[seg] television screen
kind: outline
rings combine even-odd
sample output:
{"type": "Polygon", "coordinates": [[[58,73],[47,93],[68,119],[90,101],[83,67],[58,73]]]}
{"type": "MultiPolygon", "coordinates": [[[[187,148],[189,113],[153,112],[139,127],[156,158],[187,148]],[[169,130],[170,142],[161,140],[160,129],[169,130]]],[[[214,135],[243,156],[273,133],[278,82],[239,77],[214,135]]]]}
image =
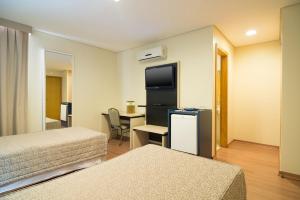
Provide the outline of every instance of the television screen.
{"type": "Polygon", "coordinates": [[[174,88],[175,86],[175,78],[176,80],[175,71],[175,66],[171,64],[172,65],[167,65],[155,67],[152,67],[146,68],[145,73],[146,88],[149,89],[168,88],[174,88]]]}

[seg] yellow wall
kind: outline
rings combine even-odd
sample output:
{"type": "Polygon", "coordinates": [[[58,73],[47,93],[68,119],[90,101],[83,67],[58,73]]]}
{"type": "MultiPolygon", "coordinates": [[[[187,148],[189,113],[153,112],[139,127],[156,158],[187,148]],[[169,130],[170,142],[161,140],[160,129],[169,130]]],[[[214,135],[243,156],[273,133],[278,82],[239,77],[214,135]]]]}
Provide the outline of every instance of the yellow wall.
{"type": "Polygon", "coordinates": [[[299,23],[300,19],[300,4],[288,7],[282,9],[281,21],[282,27],[281,26],[282,44],[282,104],[281,127],[281,137],[280,160],[280,170],[283,171],[300,175],[300,158],[299,154],[300,150],[300,120],[299,116],[300,110],[300,88],[299,90],[300,82],[300,27],[299,23]]]}
{"type": "Polygon", "coordinates": [[[214,31],[214,44],[224,51],[228,54],[228,143],[235,139],[272,145],[279,146],[280,136],[280,86],[281,64],[281,49],[279,41],[275,41],[261,44],[257,44],[248,46],[235,48],[215,26],[214,31]]]}
{"type": "Polygon", "coordinates": [[[73,91],[72,84],[72,80],[73,82],[72,76],[72,72],[73,71],[69,70],[67,72],[67,100],[68,102],[72,102],[72,89],[73,91]]]}
{"type": "Polygon", "coordinates": [[[29,91],[28,100],[28,131],[30,132],[41,131],[43,126],[42,118],[43,108],[42,103],[44,96],[43,86],[44,78],[43,70],[44,62],[44,49],[72,54],[74,56],[73,77],[73,126],[82,126],[99,130],[101,129],[101,112],[106,110],[112,106],[118,107],[120,103],[120,92],[118,82],[116,78],[117,70],[117,57],[116,53],[77,42],[35,31],[34,30],[29,39],[29,52],[28,87],[29,91]]]}
{"type": "Polygon", "coordinates": [[[281,49],[279,40],[258,44],[235,48],[235,60],[233,72],[234,81],[232,85],[233,89],[231,105],[232,105],[231,114],[231,127],[230,131],[235,139],[242,140],[264,144],[279,146],[280,140],[280,94],[281,72],[281,49]]]}

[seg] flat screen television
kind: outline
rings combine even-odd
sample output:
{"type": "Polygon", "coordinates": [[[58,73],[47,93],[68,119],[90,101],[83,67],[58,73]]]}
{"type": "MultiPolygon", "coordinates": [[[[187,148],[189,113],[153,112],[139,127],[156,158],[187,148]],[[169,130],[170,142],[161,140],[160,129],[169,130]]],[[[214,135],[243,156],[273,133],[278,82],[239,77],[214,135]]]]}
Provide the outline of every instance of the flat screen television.
{"type": "Polygon", "coordinates": [[[176,86],[176,77],[177,63],[171,63],[173,64],[160,65],[162,66],[149,67],[145,69],[145,77],[146,89],[168,89],[175,88],[176,86]]]}

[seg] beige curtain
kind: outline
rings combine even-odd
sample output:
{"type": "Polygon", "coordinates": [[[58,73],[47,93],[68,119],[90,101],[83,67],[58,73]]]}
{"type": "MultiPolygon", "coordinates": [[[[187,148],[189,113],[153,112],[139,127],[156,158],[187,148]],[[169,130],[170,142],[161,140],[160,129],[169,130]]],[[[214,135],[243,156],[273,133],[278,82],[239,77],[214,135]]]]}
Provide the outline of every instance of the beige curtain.
{"type": "Polygon", "coordinates": [[[0,136],[19,134],[26,132],[27,118],[27,72],[28,68],[27,66],[28,44],[28,33],[0,26],[0,136]]]}

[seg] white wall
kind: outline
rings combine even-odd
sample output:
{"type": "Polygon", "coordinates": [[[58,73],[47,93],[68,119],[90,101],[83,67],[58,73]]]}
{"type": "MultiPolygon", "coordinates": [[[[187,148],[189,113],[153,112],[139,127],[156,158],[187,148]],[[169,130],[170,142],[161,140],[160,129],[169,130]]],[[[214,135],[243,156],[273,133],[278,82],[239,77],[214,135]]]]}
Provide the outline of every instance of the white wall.
{"type": "Polygon", "coordinates": [[[272,41],[258,44],[235,48],[235,61],[233,71],[234,80],[232,85],[233,89],[231,105],[232,105],[231,114],[232,114],[230,131],[235,139],[271,145],[279,146],[280,142],[280,94],[281,72],[281,46],[279,41],[272,41]]]}
{"type": "Polygon", "coordinates": [[[45,73],[43,75],[44,57],[44,49],[71,54],[74,56],[73,87],[73,126],[82,126],[98,130],[101,130],[101,112],[107,110],[110,106],[118,107],[120,104],[120,91],[116,75],[117,73],[117,60],[116,53],[69,40],[34,31],[29,38],[29,80],[28,85],[29,89],[28,110],[28,131],[33,132],[42,130],[42,114],[43,108],[42,104],[43,94],[43,85],[45,73]]]}
{"type": "Polygon", "coordinates": [[[300,150],[300,122],[299,118],[300,108],[300,54],[300,27],[299,23],[300,19],[300,4],[288,7],[282,9],[281,23],[282,25],[281,29],[282,39],[282,101],[281,130],[280,164],[280,170],[282,171],[300,175],[300,158],[299,154],[300,150]]]}

